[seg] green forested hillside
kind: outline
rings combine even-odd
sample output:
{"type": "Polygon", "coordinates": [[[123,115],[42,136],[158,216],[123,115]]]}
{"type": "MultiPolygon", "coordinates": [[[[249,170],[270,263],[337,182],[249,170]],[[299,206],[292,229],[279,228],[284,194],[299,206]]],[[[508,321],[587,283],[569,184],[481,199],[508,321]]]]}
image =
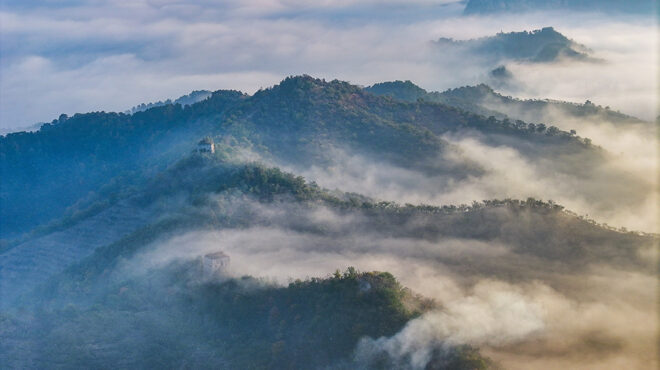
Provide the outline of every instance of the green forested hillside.
{"type": "Polygon", "coordinates": [[[486,116],[493,116],[499,119],[513,119],[528,122],[541,122],[551,124],[545,120],[576,120],[603,121],[618,124],[638,124],[644,122],[639,119],[614,110],[609,107],[603,107],[588,101],[582,104],[550,100],[531,100],[519,99],[498,93],[485,84],[455,88],[440,92],[428,92],[409,81],[395,81],[376,84],[365,89],[377,95],[389,96],[395,99],[412,102],[420,99],[432,102],[436,102],[459,108],[466,111],[486,116]]]}
{"type": "Polygon", "coordinates": [[[435,172],[450,172],[455,176],[464,176],[469,169],[453,168],[447,162],[425,160],[441,155],[448,145],[438,136],[451,132],[480,132],[496,143],[503,141],[538,155],[542,148],[552,148],[553,153],[585,151],[582,142],[561,131],[545,131],[515,122],[501,121],[469,113],[441,104],[430,102],[407,103],[379,97],[347,83],[338,81],[327,82],[306,76],[288,78],[278,85],[250,96],[231,91],[218,91],[204,101],[183,107],[179,105],[164,105],[131,115],[99,112],[63,117],[43,126],[38,132],[10,134],[0,138],[0,169],[3,179],[0,195],[3,205],[1,212],[1,230],[4,238],[13,237],[62,214],[65,209],[106,185],[119,182],[138,183],[192,150],[196,139],[208,135],[234,146],[241,146],[272,160],[304,166],[329,164],[328,146],[346,148],[357,153],[397,165],[435,172]]]}
{"type": "Polygon", "coordinates": [[[230,91],[218,91],[209,99],[194,106],[168,105],[133,114],[99,112],[75,115],[71,117],[62,116],[51,123],[43,125],[39,131],[8,134],[0,139],[0,175],[3,179],[0,191],[0,231],[3,236],[16,234],[27,231],[39,224],[61,215],[64,209],[88,195],[89,191],[97,191],[113,179],[135,184],[152,175],[193,148],[195,140],[206,133],[213,124],[219,120],[226,109],[244,97],[241,93],[230,91]]]}
{"type": "MultiPolygon", "coordinates": [[[[367,363],[356,363],[352,355],[358,341],[365,336],[375,338],[396,334],[408,320],[433,307],[433,302],[417,297],[399,284],[391,274],[382,272],[359,273],[351,267],[343,273],[337,272],[331,277],[295,281],[284,287],[249,277],[205,282],[199,278],[194,262],[172,264],[164,269],[149,272],[108,289],[97,305],[87,306],[72,303],[60,308],[42,308],[37,317],[31,318],[22,313],[4,314],[0,317],[2,360],[9,367],[29,367],[100,368],[120,367],[135,368],[245,368],[258,369],[323,368],[330,366],[347,369],[356,367],[387,368],[387,358],[376,358],[367,363]],[[32,338],[39,338],[37,343],[29,342],[32,338]]],[[[475,369],[485,369],[490,362],[469,349],[458,347],[443,354],[455,364],[475,369]]]]}
{"type": "MultiPolygon", "coordinates": [[[[338,241],[343,238],[358,237],[364,233],[374,234],[381,238],[407,238],[411,240],[428,241],[450,238],[474,240],[494,245],[505,243],[521,258],[535,258],[539,264],[559,263],[568,268],[596,263],[646,270],[653,267],[640,256],[640,251],[652,245],[657,240],[652,236],[609,228],[577,215],[556,204],[533,199],[521,200],[491,200],[456,206],[400,205],[390,202],[379,202],[357,194],[329,192],[295,175],[256,164],[246,165],[231,164],[209,156],[194,155],[179,162],[152,180],[139,192],[131,196],[136,207],[150,208],[154,204],[159,204],[150,223],[121,239],[95,250],[93,254],[68,268],[63,274],[52,279],[37,292],[39,299],[75,296],[83,292],[104,292],[113,281],[112,272],[124,261],[130,260],[156,241],[191,231],[225,230],[245,230],[254,227],[272,227],[338,241]],[[346,229],[339,229],[310,219],[310,214],[321,209],[329,209],[339,217],[356,220],[346,229]],[[275,215],[265,211],[270,207],[278,210],[275,215]]],[[[509,274],[524,276],[531,271],[517,270],[509,274]]],[[[492,267],[484,266],[481,271],[487,275],[492,267]]],[[[360,246],[344,245],[348,249],[360,246]]]]}
{"type": "MultiPolygon", "coordinates": [[[[465,276],[499,277],[519,281],[547,281],[548,275],[596,265],[650,271],[654,268],[639,253],[657,241],[654,237],[610,229],[580,217],[555,204],[531,199],[475,202],[471,205],[436,207],[377,202],[355,194],[331,193],[293,174],[255,164],[237,164],[225,161],[218,155],[191,155],[167,169],[130,196],[136,207],[149,208],[158,203],[151,224],[97,251],[18,300],[18,310],[6,310],[0,322],[4,361],[18,367],[42,367],[50,360],[68,367],[105,367],[109,365],[130,367],[259,368],[391,368],[399,363],[385,351],[353,357],[359,339],[393,336],[409,321],[427,310],[442,308],[404,289],[387,273],[358,273],[353,269],[322,279],[294,281],[285,288],[248,277],[209,282],[200,272],[196,253],[183,244],[177,247],[186,256],[165,264],[132,268],[125,264],[149,253],[168,255],[152,248],[175,235],[216,230],[232,232],[260,233],[259,228],[279,229],[291,234],[305,235],[306,244],[300,253],[359,252],[362,247],[361,237],[385,241],[405,240],[407,247],[396,252],[407,258],[424,258],[465,276]],[[500,245],[510,245],[509,253],[497,252],[486,260],[473,258],[469,240],[496,252],[500,245]],[[461,240],[466,244],[464,254],[443,254],[442,240],[461,240]],[[342,227],[311,216],[322,210],[352,221],[342,227]],[[425,243],[440,243],[429,250],[425,243]]],[[[496,366],[470,346],[440,345],[433,353],[428,365],[441,369],[482,369],[496,366]]],[[[263,252],[270,253],[280,247],[264,240],[263,252]]],[[[221,240],[218,246],[231,247],[221,240]]]]}
{"type": "Polygon", "coordinates": [[[436,41],[436,47],[443,49],[449,49],[454,48],[472,53],[477,57],[490,61],[512,60],[539,63],[555,62],[562,59],[586,61],[590,60],[589,51],[586,47],[577,43],[558,32],[551,27],[546,27],[538,30],[506,33],[501,32],[493,36],[476,39],[458,41],[446,38],[442,38],[436,41]]]}

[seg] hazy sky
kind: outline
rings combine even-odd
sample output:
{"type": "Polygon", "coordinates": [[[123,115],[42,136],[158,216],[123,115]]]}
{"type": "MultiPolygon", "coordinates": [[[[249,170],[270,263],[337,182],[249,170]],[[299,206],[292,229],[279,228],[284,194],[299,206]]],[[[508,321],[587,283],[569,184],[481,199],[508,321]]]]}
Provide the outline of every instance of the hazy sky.
{"type": "Polygon", "coordinates": [[[455,0],[396,0],[382,1],[332,0],[305,2],[300,0],[198,1],[193,4],[179,0],[3,1],[0,10],[0,128],[22,127],[56,118],[60,114],[99,110],[122,111],[140,103],[174,98],[196,89],[238,89],[250,93],[276,83],[288,75],[305,73],[328,79],[336,78],[366,85],[385,80],[410,79],[427,89],[436,90],[481,82],[487,71],[433,49],[429,42],[440,37],[469,38],[490,35],[500,31],[516,31],[551,26],[594,49],[596,55],[609,61],[601,65],[551,66],[512,65],[512,69],[524,85],[515,95],[583,101],[587,99],[650,119],[655,116],[655,88],[657,31],[652,19],[619,18],[615,20],[594,15],[555,15],[503,16],[485,18],[461,16],[463,4],[455,0]]]}

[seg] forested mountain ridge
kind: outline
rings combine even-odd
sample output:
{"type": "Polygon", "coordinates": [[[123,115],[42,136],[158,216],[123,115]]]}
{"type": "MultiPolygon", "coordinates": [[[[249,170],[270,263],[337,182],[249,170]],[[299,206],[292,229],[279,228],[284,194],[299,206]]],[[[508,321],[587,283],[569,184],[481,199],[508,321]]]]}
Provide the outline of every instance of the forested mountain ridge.
{"type": "Polygon", "coordinates": [[[343,147],[399,165],[416,167],[430,171],[461,172],[442,162],[430,163],[423,159],[437,156],[449,147],[439,136],[449,132],[481,132],[495,142],[505,137],[519,139],[529,153],[553,147],[555,152],[591,150],[569,134],[557,131],[552,135],[508,122],[489,119],[441,104],[429,102],[398,102],[370,94],[358,87],[339,81],[327,82],[307,76],[288,78],[278,85],[250,96],[234,91],[218,91],[205,100],[191,105],[167,105],[132,114],[96,112],[60,118],[32,133],[13,133],[0,138],[0,172],[4,179],[0,198],[3,202],[1,232],[15,236],[60,215],[65,209],[112,180],[138,182],[148,173],[155,173],[194,148],[194,141],[204,136],[221,136],[235,145],[247,147],[263,156],[303,165],[326,163],[330,160],[322,148],[328,145],[343,147]],[[39,210],[24,205],[40,203],[39,210]],[[538,148],[530,143],[544,144],[538,148]]]}
{"type": "Polygon", "coordinates": [[[210,98],[196,105],[194,110],[190,106],[168,105],[133,114],[95,112],[68,117],[64,115],[50,123],[42,126],[39,131],[27,133],[12,133],[0,138],[0,173],[3,178],[0,200],[2,204],[0,230],[3,235],[24,232],[47,220],[60,215],[63,210],[85,196],[88,192],[97,190],[114,178],[124,175],[127,181],[137,180],[132,172],[148,173],[148,168],[164,168],[170,161],[191,150],[194,141],[208,132],[209,126],[229,106],[244,97],[241,93],[233,91],[218,91],[210,98]],[[25,205],[40,203],[39,209],[25,205]]]}
{"type": "MultiPolygon", "coordinates": [[[[477,91],[461,90],[429,94],[409,82],[385,83],[366,89],[339,81],[328,82],[306,76],[287,78],[280,84],[250,96],[234,91],[218,91],[206,100],[184,107],[178,104],[152,108],[132,115],[100,112],[63,117],[35,133],[16,133],[0,139],[2,174],[2,233],[16,240],[2,244],[3,266],[20,265],[22,260],[33,258],[33,270],[13,273],[6,268],[3,286],[22,279],[36,283],[49,274],[38,274],[40,263],[48,263],[48,271],[56,273],[81,258],[132,235],[152,235],[162,227],[174,230],[179,223],[186,229],[195,224],[203,225],[217,216],[199,218],[210,193],[219,191],[221,185],[240,193],[272,200],[271,191],[298,190],[292,194],[297,202],[310,200],[299,195],[329,203],[328,207],[344,209],[346,200],[332,198],[329,193],[304,184],[304,180],[256,169],[237,170],[246,161],[242,151],[248,150],[254,158],[270,163],[284,163],[300,169],[337,165],[332,148],[342,148],[384,164],[407,168],[434,176],[436,189],[441,189],[444,183],[479,176],[483,169],[470,163],[450,161],[455,148],[445,140],[446,135],[472,135],[486,143],[516,147],[531,160],[541,158],[551,171],[564,171],[571,176],[589,177],[607,153],[572,134],[550,127],[481,116],[444,104],[467,101],[462,108],[470,109],[473,96],[493,92],[482,85],[477,91]],[[71,250],[51,260],[36,252],[42,247],[53,251],[74,235],[92,235],[96,224],[124,218],[131,207],[140,208],[132,225],[110,222],[110,230],[92,241],[80,242],[86,248],[71,250]],[[220,164],[196,164],[203,156],[189,156],[199,138],[208,135],[217,140],[215,159],[220,164]],[[58,220],[21,238],[16,238],[23,219],[31,221],[21,229],[27,231],[50,218],[58,220]],[[576,154],[581,157],[580,168],[573,164],[551,159],[576,154]],[[174,204],[173,209],[161,209],[157,204],[174,204]],[[426,100],[429,96],[443,98],[441,103],[426,100]],[[188,207],[178,208],[181,199],[186,199],[188,207]],[[403,96],[403,101],[378,95],[403,96]],[[182,217],[162,217],[181,213],[182,217]],[[43,216],[33,220],[34,213],[43,216]]],[[[504,240],[523,249],[525,244],[496,233],[500,220],[485,234],[489,240],[504,240]]],[[[454,231],[442,228],[430,235],[475,238],[474,234],[459,234],[463,227],[453,223],[454,231]]],[[[377,202],[353,197],[347,205],[378,209],[377,202]]],[[[543,252],[551,254],[573,244],[558,241],[543,252]]],[[[478,216],[481,208],[459,208],[457,215],[478,216]]],[[[242,218],[232,213],[230,225],[240,225],[242,218]]],[[[453,208],[439,208],[438,215],[453,208]]],[[[468,217],[464,222],[469,225],[475,222],[468,217]]],[[[623,177],[615,172],[605,175],[623,177]]],[[[379,229],[377,223],[367,228],[379,229]]],[[[379,214],[364,215],[372,219],[379,214]]],[[[578,241],[586,236],[574,236],[578,241]]]]}
{"type": "Polygon", "coordinates": [[[188,94],[182,96],[178,98],[173,101],[170,99],[163,101],[154,102],[145,104],[143,103],[133,107],[125,113],[130,114],[136,113],[142,111],[152,108],[172,104],[179,104],[183,106],[190,105],[199,102],[208,98],[212,95],[212,92],[207,90],[195,90],[188,94]]]}
{"type": "MultiPolygon", "coordinates": [[[[276,227],[337,240],[364,230],[382,237],[433,240],[440,238],[472,239],[494,244],[505,243],[522,256],[533,256],[538,262],[553,261],[569,266],[576,264],[600,263],[649,268],[639,256],[639,250],[653,243],[653,237],[614,230],[585,219],[555,204],[534,200],[492,200],[457,206],[401,206],[391,202],[380,202],[356,194],[332,193],[306,181],[302,177],[256,164],[246,165],[226,162],[217,155],[193,155],[180,161],[149,181],[137,191],[129,188],[117,203],[103,203],[102,209],[68,222],[45,236],[16,246],[3,254],[0,263],[2,278],[2,297],[5,304],[45,282],[51,274],[57,278],[37,296],[61,300],[80,291],[105,291],[105,285],[113,281],[108,273],[120,267],[122,261],[130,260],[155,241],[192,231],[276,227]],[[98,227],[97,215],[125,208],[140,209],[140,222],[134,222],[131,230],[121,224],[107,223],[108,228],[118,230],[113,234],[97,235],[104,244],[91,245],[89,241],[79,242],[81,230],[98,227]],[[341,217],[358,220],[345,230],[336,230],[309,218],[309,213],[326,208],[341,217]],[[79,244],[92,247],[84,251],[59,245],[59,258],[44,258],[34,253],[36,247],[55,237],[67,239],[72,247],[79,244]],[[261,207],[274,207],[280,210],[273,216],[261,207]],[[15,269],[22,265],[31,267],[15,269]]],[[[498,270],[503,266],[491,266],[483,271],[498,270]]]]}
{"type": "Polygon", "coordinates": [[[435,42],[436,47],[441,49],[452,48],[468,52],[492,62],[499,62],[510,60],[538,63],[556,62],[562,59],[580,61],[589,61],[593,59],[588,55],[592,52],[586,47],[568,38],[551,27],[546,27],[538,30],[506,33],[501,32],[493,36],[467,40],[455,40],[448,38],[441,38],[435,42]]]}
{"type": "MultiPolygon", "coordinates": [[[[105,291],[102,306],[89,307],[70,304],[61,308],[42,308],[40,316],[34,319],[38,324],[29,324],[21,313],[0,316],[1,349],[12,356],[4,359],[10,367],[42,367],[55,361],[78,367],[104,367],[108,365],[138,367],[254,368],[258,369],[313,368],[354,368],[385,369],[396,365],[385,353],[354,358],[355,348],[363,337],[392,336],[409,321],[435,306],[432,301],[420,298],[404,287],[389,273],[379,272],[362,273],[350,268],[327,277],[295,281],[284,287],[250,277],[209,281],[201,281],[193,261],[171,265],[122,282],[105,291]],[[28,338],[39,337],[38,350],[33,350],[28,338]],[[85,345],[89,342],[97,343],[92,349],[85,345]],[[157,343],[146,338],[159,337],[157,343]]],[[[449,365],[451,369],[492,369],[493,363],[468,346],[447,346],[433,356],[432,362],[449,365]]]]}
{"type": "MultiPolygon", "coordinates": [[[[356,194],[330,192],[293,174],[255,164],[241,164],[224,161],[222,153],[190,155],[148,181],[140,189],[129,188],[121,204],[145,211],[145,225],[110,240],[87,255],[71,259],[69,267],[51,276],[44,275],[53,259],[24,261],[43,273],[32,283],[14,266],[1,266],[4,305],[18,297],[17,307],[39,307],[39,316],[33,320],[20,311],[8,311],[0,318],[2,351],[10,356],[2,360],[18,366],[38,366],[54,356],[81,366],[102,366],[109,363],[150,366],[171,363],[267,368],[294,366],[309,357],[316,368],[335,364],[339,368],[389,368],[401,361],[385,351],[354,356],[358,340],[365,337],[393,336],[407,322],[427,310],[441,309],[432,302],[413,295],[386,273],[357,273],[353,268],[325,279],[292,282],[286,289],[246,278],[206,282],[199,274],[195,262],[210,246],[194,244],[209,232],[220,232],[213,248],[223,248],[239,267],[243,263],[273,263],[270,248],[292,248],[260,234],[275,229],[303,237],[300,253],[355,253],[364,248],[360,238],[368,237],[385,250],[393,248],[385,241],[405,241],[406,247],[396,252],[404,256],[440,262],[455,273],[483,277],[506,276],[513,281],[543,281],[552,284],[549,274],[602,265],[645,271],[654,269],[640,253],[657,242],[656,237],[609,229],[576,215],[556,204],[534,200],[495,200],[457,206],[400,205],[390,202],[378,202],[356,194]],[[464,245],[465,255],[444,253],[442,243],[453,240],[469,241],[491,256],[477,263],[472,256],[474,246],[464,245]],[[232,244],[233,235],[255,235],[266,256],[260,256],[254,245],[232,244]],[[351,222],[336,224],[318,213],[330,213],[351,222]],[[161,338],[158,349],[145,339],[154,335],[161,338]],[[179,235],[194,235],[182,241],[165,242],[179,235]],[[8,295],[8,284],[23,296],[8,295]],[[31,338],[40,338],[39,351],[32,351],[35,345],[31,338]],[[173,250],[158,250],[162,244],[172,244],[173,250]],[[13,270],[19,274],[8,280],[6,274],[13,270]],[[98,344],[82,352],[78,351],[92,342],[98,344]],[[166,256],[172,253],[181,255],[171,260],[166,256]],[[501,245],[508,245],[504,254],[501,245]]],[[[429,361],[443,368],[485,369],[496,366],[471,347],[445,345],[438,347],[429,361]]],[[[77,244],[78,227],[94,219],[93,215],[78,219],[56,232],[65,234],[72,245],[77,244]]]]}
{"type": "MultiPolygon", "coordinates": [[[[557,119],[561,113],[566,118],[576,119],[599,120],[620,124],[630,123],[635,124],[646,123],[635,117],[595,104],[588,100],[583,104],[545,99],[520,99],[500,94],[485,84],[455,88],[440,92],[429,92],[409,81],[393,81],[380,83],[367,87],[367,91],[379,95],[389,96],[395,99],[406,101],[415,101],[419,99],[441,103],[481,115],[492,115],[499,119],[509,118],[522,120],[526,122],[537,122],[546,118],[555,111],[557,119]]],[[[552,122],[544,122],[548,125],[552,122]]]]}
{"type": "MultiPolygon", "coordinates": [[[[361,273],[351,269],[321,278],[293,281],[287,286],[272,285],[249,277],[237,278],[250,266],[292,268],[304,265],[308,254],[314,262],[368,254],[369,259],[389,252],[400,261],[421,260],[467,279],[496,279],[534,284],[541,282],[566,294],[581,294],[562,285],[569,271],[605,267],[647,272],[655,267],[644,257],[657,241],[657,236],[612,229],[575,214],[554,203],[537,200],[488,200],[467,205],[404,205],[339,191],[329,191],[290,172],[244,160],[240,152],[246,145],[267,157],[293,161],[296,155],[317,155],[300,162],[330,160],[302,138],[324,137],[318,143],[341,143],[369,156],[385,152],[381,142],[394,143],[396,135],[419,147],[387,155],[387,162],[410,165],[424,155],[435,155],[452,147],[439,135],[468,129],[486,133],[507,134],[541,145],[563,143],[588,152],[594,148],[575,138],[558,138],[536,131],[524,134],[525,130],[437,103],[420,101],[411,103],[377,96],[350,84],[302,78],[287,79],[280,85],[251,97],[229,92],[231,102],[221,98],[222,113],[180,125],[196,125],[216,134],[215,153],[190,153],[191,143],[180,142],[181,150],[144,158],[145,171],[134,170],[137,179],[116,179],[114,184],[77,205],[80,209],[31,238],[0,253],[0,301],[4,311],[0,317],[0,360],[15,367],[40,367],[52,359],[80,367],[104,367],[110,364],[132,367],[156,367],[171,364],[196,367],[289,368],[304,362],[315,368],[348,368],[383,369],[409,366],[409,358],[378,345],[426,314],[442,312],[444,308],[403,288],[389,273],[361,273]],[[200,274],[198,261],[206,253],[220,248],[230,256],[237,269],[230,276],[209,280],[200,274]]],[[[425,364],[442,369],[485,369],[498,367],[475,348],[458,343],[439,342],[432,345],[425,364]]],[[[180,116],[198,117],[176,104],[144,111],[159,117],[161,108],[180,116]]],[[[446,168],[415,165],[422,170],[448,172],[446,168]]],[[[108,114],[124,124],[129,115],[108,114]]],[[[212,104],[213,97],[198,104],[212,104]]]]}

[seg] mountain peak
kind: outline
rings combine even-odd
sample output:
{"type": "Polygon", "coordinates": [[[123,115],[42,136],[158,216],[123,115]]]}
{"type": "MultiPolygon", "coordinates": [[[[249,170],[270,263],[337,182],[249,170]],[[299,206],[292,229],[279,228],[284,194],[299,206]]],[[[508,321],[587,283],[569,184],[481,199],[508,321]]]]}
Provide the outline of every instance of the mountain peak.
{"type": "Polygon", "coordinates": [[[378,83],[366,88],[365,91],[376,95],[387,96],[398,100],[409,101],[416,101],[417,99],[425,97],[428,93],[427,91],[408,80],[404,81],[398,80],[378,83]]]}
{"type": "Polygon", "coordinates": [[[254,94],[254,98],[258,100],[263,99],[270,99],[274,98],[282,100],[285,105],[303,101],[310,102],[328,101],[337,99],[342,97],[347,98],[355,94],[361,94],[363,93],[361,88],[344,81],[335,80],[329,81],[317,78],[304,74],[305,75],[290,76],[284,79],[278,84],[264,90],[261,90],[254,94]]]}
{"type": "Polygon", "coordinates": [[[512,60],[541,63],[557,61],[562,58],[577,60],[592,60],[588,54],[592,52],[585,46],[570,39],[553,28],[549,26],[531,31],[499,32],[492,36],[466,40],[456,40],[448,38],[441,38],[434,42],[438,47],[447,48],[457,47],[495,62],[500,62],[504,60],[512,60]]]}
{"type": "Polygon", "coordinates": [[[307,90],[316,87],[322,86],[328,84],[324,79],[318,79],[306,74],[301,75],[288,76],[277,85],[274,88],[278,87],[282,89],[300,89],[307,90]]]}

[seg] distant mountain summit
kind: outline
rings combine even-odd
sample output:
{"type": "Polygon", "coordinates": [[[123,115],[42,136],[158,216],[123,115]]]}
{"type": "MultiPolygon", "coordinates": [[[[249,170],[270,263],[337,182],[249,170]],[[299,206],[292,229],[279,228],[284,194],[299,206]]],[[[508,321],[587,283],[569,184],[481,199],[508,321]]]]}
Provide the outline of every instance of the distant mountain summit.
{"type": "Polygon", "coordinates": [[[398,80],[396,81],[377,83],[364,89],[374,95],[387,96],[394,99],[412,102],[416,101],[418,99],[427,97],[428,93],[426,90],[418,86],[409,80],[403,81],[398,80]]]}
{"type": "Polygon", "coordinates": [[[454,48],[478,55],[486,59],[495,62],[510,60],[538,63],[544,63],[562,60],[570,60],[585,61],[594,60],[588,55],[591,51],[585,46],[573,41],[551,27],[546,27],[539,30],[504,33],[500,32],[494,36],[468,40],[456,40],[449,38],[441,38],[434,43],[440,48],[454,48]]]}
{"type": "Polygon", "coordinates": [[[475,14],[482,14],[508,12],[515,13],[548,10],[572,10],[611,13],[635,13],[652,15],[654,11],[654,0],[543,0],[469,0],[464,11],[466,15],[475,14]]]}
{"type": "MultiPolygon", "coordinates": [[[[393,99],[410,102],[425,101],[439,103],[458,108],[465,111],[486,116],[493,116],[499,119],[517,119],[529,122],[540,120],[548,122],[561,122],[567,119],[597,121],[604,121],[619,125],[630,124],[646,124],[645,122],[635,117],[604,107],[595,104],[588,100],[584,104],[545,99],[519,99],[509,96],[505,96],[493,90],[490,86],[482,84],[451,89],[441,92],[429,92],[409,81],[393,81],[378,83],[364,89],[373,94],[389,97],[393,99]]],[[[506,73],[506,71],[500,71],[497,73],[506,73]]]]}

